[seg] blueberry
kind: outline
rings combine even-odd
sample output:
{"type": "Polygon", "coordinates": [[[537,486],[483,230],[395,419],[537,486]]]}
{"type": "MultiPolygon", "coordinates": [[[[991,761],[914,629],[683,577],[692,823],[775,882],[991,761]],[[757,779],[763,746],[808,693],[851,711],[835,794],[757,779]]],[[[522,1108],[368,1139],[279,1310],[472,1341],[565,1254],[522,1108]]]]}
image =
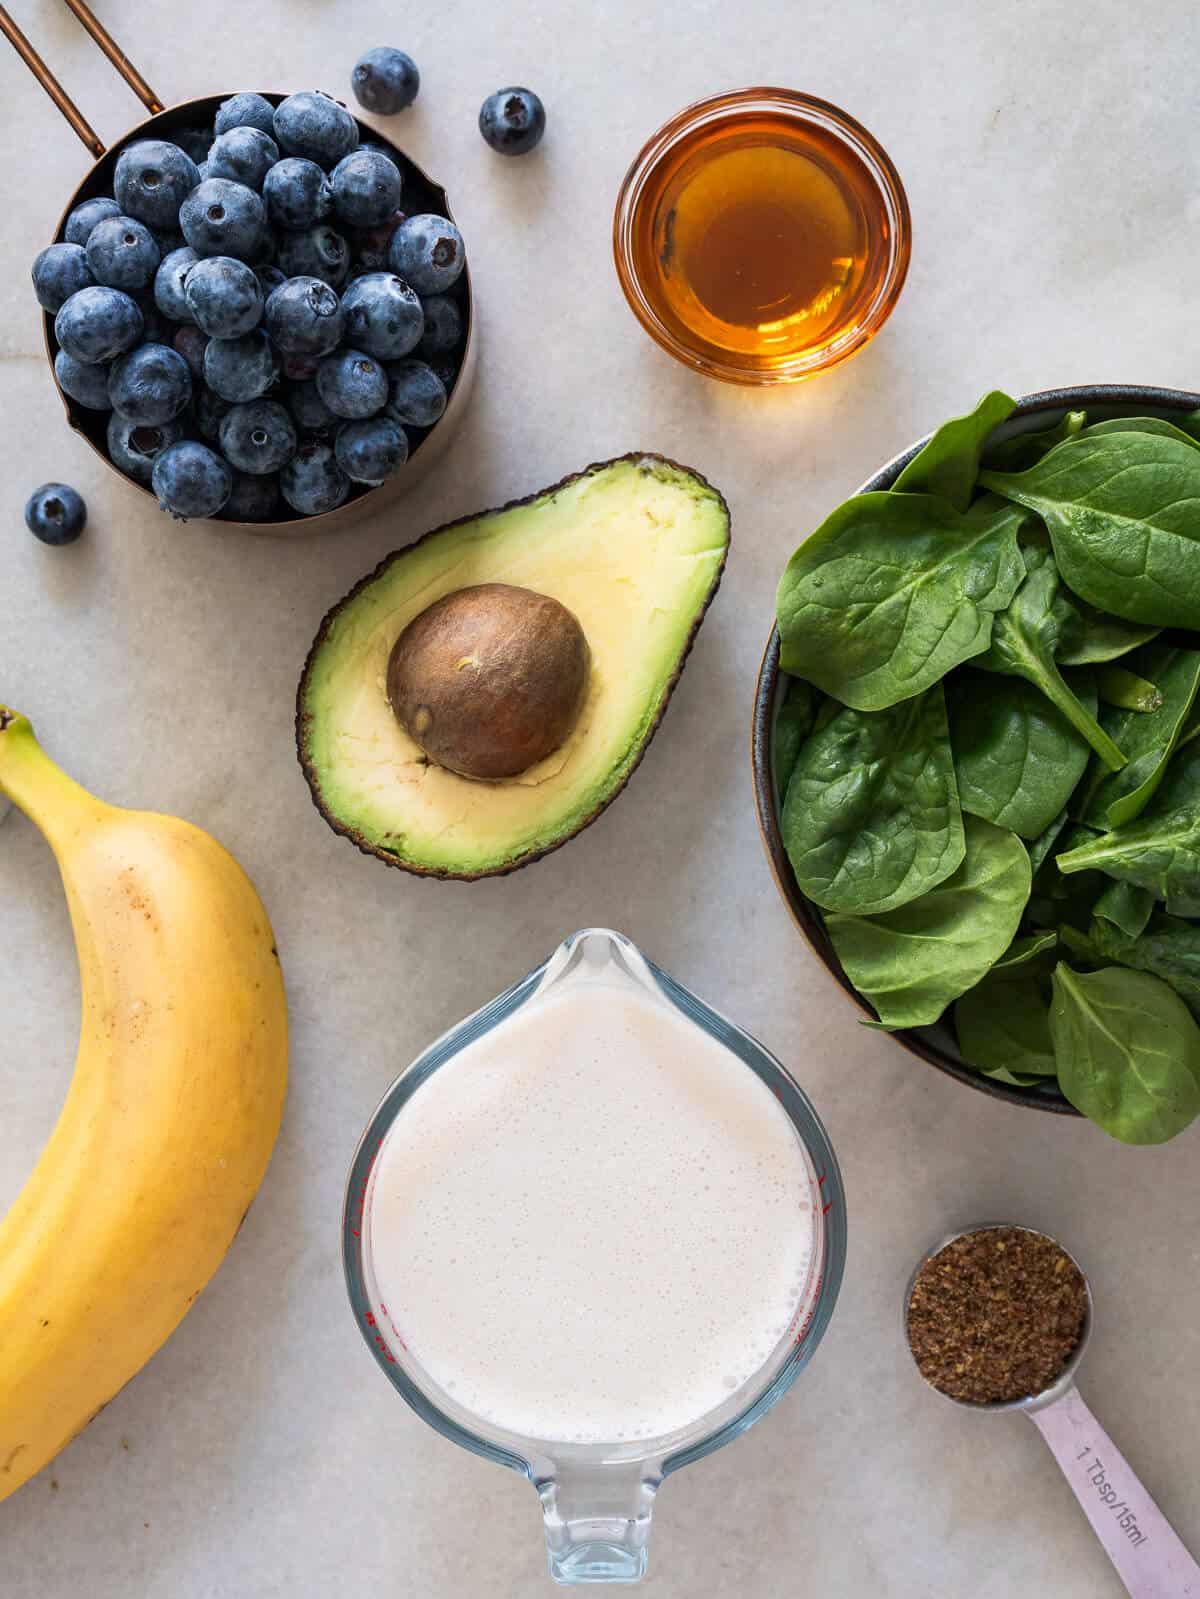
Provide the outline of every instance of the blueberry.
{"type": "Polygon", "coordinates": [[[449,397],[458,378],[460,367],[457,359],[453,357],[441,356],[436,356],[429,359],[427,363],[442,383],[449,397]]]}
{"type": "Polygon", "coordinates": [[[115,199],[125,214],[155,228],[174,229],[182,202],[200,181],[196,162],[178,145],[161,140],[140,140],[123,150],[116,163],[113,183],[115,199]]]}
{"type": "Polygon", "coordinates": [[[239,182],[255,190],[261,190],[266,175],[279,159],[279,150],[273,138],[257,127],[239,126],[219,135],[214,141],[208,157],[207,175],[209,179],[222,178],[239,182]]]}
{"type": "Polygon", "coordinates": [[[170,446],[159,455],[153,466],[152,485],[162,508],[178,519],[215,516],[229,499],[232,489],[232,475],[228,464],[204,445],[192,440],[182,440],[170,446]]]}
{"type": "Polygon", "coordinates": [[[354,261],[367,271],[381,271],[388,270],[391,239],[400,223],[404,220],[405,214],[402,210],[396,210],[382,223],[374,227],[352,230],[351,245],[354,261]]]}
{"type": "Polygon", "coordinates": [[[261,399],[233,406],[220,423],[219,440],[222,454],[235,468],[251,474],[274,472],[290,460],[297,447],[297,435],[290,415],[279,402],[261,399]]]}
{"type": "Polygon", "coordinates": [[[205,384],[197,390],[195,409],[195,426],[202,439],[215,443],[219,436],[220,423],[232,407],[232,402],[223,398],[205,384]]]}
{"type": "Polygon", "coordinates": [[[338,430],[335,442],[335,457],[342,470],[351,480],[374,486],[380,484],[408,460],[408,442],[402,426],[386,417],[377,417],[372,419],[348,422],[338,430]]]}
{"type": "Polygon", "coordinates": [[[234,95],[221,103],[214,121],[214,132],[219,136],[236,127],[253,127],[269,135],[273,134],[274,106],[258,93],[243,92],[234,95]]]}
{"type": "Polygon", "coordinates": [[[213,140],[215,131],[213,125],[188,127],[174,131],[174,141],[198,165],[205,161],[213,140]]]}
{"type": "Polygon", "coordinates": [[[205,352],[204,365],[206,383],[222,398],[237,403],[257,398],[264,394],[275,380],[278,370],[276,357],[265,332],[259,329],[238,338],[228,340],[212,339],[205,352]]]}
{"type": "Polygon", "coordinates": [[[262,190],[268,218],[274,226],[294,230],[306,229],[327,218],[333,208],[333,190],[328,176],[315,162],[299,157],[285,157],[270,168],[265,177],[262,190]]]}
{"type": "Polygon", "coordinates": [[[280,148],[288,154],[302,156],[329,170],[358,145],[358,126],[349,112],[330,97],[318,91],[306,91],[289,96],[275,110],[273,121],[274,136],[280,148]]]}
{"type": "Polygon", "coordinates": [[[62,348],[76,360],[89,364],[98,364],[111,361],[138,343],[143,334],[144,320],[141,310],[129,295],[110,287],[92,286],[80,290],[63,305],[55,318],[55,337],[62,348]]]}
{"type": "Polygon", "coordinates": [[[198,175],[201,182],[206,181],[209,176],[209,166],[207,158],[197,164],[198,175]]]}
{"type": "Polygon", "coordinates": [[[346,325],[346,338],[356,347],[382,360],[394,359],[409,354],[422,335],[424,319],[420,301],[409,285],[393,274],[382,272],[367,274],[356,279],[345,291],[342,302],[346,325]]]}
{"type": "Polygon", "coordinates": [[[332,449],[326,444],[314,441],[302,444],[280,474],[280,486],[284,499],[300,515],[317,515],[334,509],[345,501],[350,489],[349,481],[338,465],[332,449]]]}
{"type": "Polygon", "coordinates": [[[80,245],[68,243],[55,243],[39,252],[33,264],[32,279],[38,304],[46,311],[56,313],[71,295],[95,282],[88,264],[85,250],[80,245]]]}
{"type": "Polygon", "coordinates": [[[235,522],[262,522],[274,519],[280,507],[279,474],[251,474],[234,470],[232,492],[221,513],[222,519],[235,522]]]}
{"type": "Polygon", "coordinates": [[[360,149],[343,158],[333,170],[331,181],[335,209],[340,220],[349,226],[366,228],[383,224],[400,205],[402,182],[401,173],[393,160],[381,151],[360,149]]]}
{"type": "Polygon", "coordinates": [[[225,256],[214,256],[198,261],[187,274],[186,291],[187,304],[198,327],[212,338],[235,339],[257,327],[263,312],[262,288],[255,273],[246,263],[225,256]]]}
{"type": "Polygon", "coordinates": [[[173,346],[186,362],[195,381],[203,381],[204,353],[208,343],[208,336],[194,325],[182,325],[175,331],[172,341],[173,346]]]}
{"type": "Polygon", "coordinates": [[[163,317],[155,302],[152,290],[143,290],[133,296],[143,315],[143,342],[166,344],[172,343],[176,325],[163,317]]]}
{"type": "Polygon", "coordinates": [[[345,239],[327,225],[319,224],[305,231],[287,233],[279,240],[278,255],[280,268],[290,277],[301,276],[320,278],[336,289],[345,279],[349,265],[349,250],[345,239]]]}
{"type": "Polygon", "coordinates": [[[69,243],[85,245],[92,230],[100,221],[121,215],[121,208],[113,198],[97,197],[83,202],[72,210],[67,219],[64,230],[64,239],[69,243]]]}
{"type": "Polygon", "coordinates": [[[354,94],[363,107],[376,114],[393,115],[409,106],[417,97],[420,80],[418,68],[407,54],[392,47],[376,47],[364,52],[353,69],[351,79],[354,94]]]}
{"type": "Polygon", "coordinates": [[[155,461],[164,450],[182,438],[185,427],[179,419],[152,426],[139,423],[114,413],[109,421],[107,431],[107,446],[110,459],[125,475],[143,484],[150,484],[155,461]]]}
{"type": "Polygon", "coordinates": [[[422,356],[442,354],[458,346],[463,336],[462,316],[459,307],[452,299],[442,295],[433,295],[423,299],[424,330],[416,352],[422,356]]]}
{"type": "Polygon", "coordinates": [[[47,483],[33,492],[25,506],[25,519],[28,529],[43,543],[54,546],[61,546],[74,542],[82,532],[87,518],[86,506],[81,496],[72,487],[59,483],[47,483]]]}
{"type": "Polygon", "coordinates": [[[324,358],[319,366],[315,381],[321,398],[335,414],[345,419],[356,420],[372,416],[382,409],[388,398],[388,380],[380,364],[368,354],[354,349],[340,350],[324,358]]]}
{"type": "Polygon", "coordinates": [[[105,411],[111,409],[107,386],[109,367],[105,364],[98,365],[81,363],[62,349],[56,353],[54,363],[55,376],[61,390],[79,404],[90,410],[105,411]]]}
{"type": "Polygon", "coordinates": [[[544,107],[539,97],[527,88],[509,87],[495,92],[484,101],[479,114],[479,129],[485,141],[494,151],[507,156],[518,156],[529,152],[539,143],[545,131],[546,119],[544,107]]]}
{"type": "Polygon", "coordinates": [[[159,310],[170,320],[180,323],[192,323],[195,319],[187,302],[184,285],[188,272],[200,259],[195,250],[188,246],[184,246],[163,257],[157,270],[154,282],[154,300],[159,310]]]}
{"type": "Polygon", "coordinates": [[[288,281],[285,273],[276,266],[267,264],[256,267],[255,271],[262,291],[264,302],[275,289],[288,281]]]}
{"type": "Polygon", "coordinates": [[[422,295],[440,293],[450,288],[462,272],[465,260],[465,250],[460,231],[446,218],[432,213],[406,217],[393,235],[390,251],[391,270],[404,279],[422,295]]]}
{"type": "Polygon", "coordinates": [[[209,177],[200,183],[186,199],[180,211],[180,223],[186,241],[202,256],[229,255],[239,259],[250,259],[260,244],[266,223],[266,215],[261,196],[245,185],[222,178],[209,177]]]}
{"type": "Polygon", "coordinates": [[[324,403],[313,380],[304,380],[293,384],[288,395],[288,403],[293,417],[300,432],[325,438],[333,435],[341,419],[324,403]]]}
{"type": "Polygon", "coordinates": [[[286,356],[322,356],[333,350],[342,339],[345,322],[341,303],[335,290],[318,277],[298,276],[290,279],[273,292],[267,302],[264,318],[264,326],[275,347],[286,356]]]}
{"type": "Polygon", "coordinates": [[[428,364],[418,360],[405,360],[388,364],[387,370],[390,381],[389,397],[385,414],[398,424],[419,427],[430,427],[438,421],[444,412],[447,401],[446,390],[441,380],[428,364]]]}
{"type": "Polygon", "coordinates": [[[143,223],[125,216],[104,219],[92,230],[86,247],[87,263],[97,283],[125,291],[141,289],[152,283],[160,260],[160,252],[152,235],[143,223]]]}
{"type": "Polygon", "coordinates": [[[109,396],[113,409],[132,422],[155,426],[173,420],[186,408],[192,397],[191,373],[184,358],[171,347],[159,344],[145,344],[114,362],[109,379],[109,396]]]}

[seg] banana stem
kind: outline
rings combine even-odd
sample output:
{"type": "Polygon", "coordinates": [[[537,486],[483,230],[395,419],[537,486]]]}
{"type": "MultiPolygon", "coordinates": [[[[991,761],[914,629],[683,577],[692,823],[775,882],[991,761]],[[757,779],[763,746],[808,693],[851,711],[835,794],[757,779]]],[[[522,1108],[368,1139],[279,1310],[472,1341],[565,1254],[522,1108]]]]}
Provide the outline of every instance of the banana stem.
{"type": "Polygon", "coordinates": [[[97,819],[98,812],[106,808],[85,789],[66,774],[42,749],[27,718],[0,703],[0,793],[7,795],[40,829],[57,853],[60,847],[97,819]]]}

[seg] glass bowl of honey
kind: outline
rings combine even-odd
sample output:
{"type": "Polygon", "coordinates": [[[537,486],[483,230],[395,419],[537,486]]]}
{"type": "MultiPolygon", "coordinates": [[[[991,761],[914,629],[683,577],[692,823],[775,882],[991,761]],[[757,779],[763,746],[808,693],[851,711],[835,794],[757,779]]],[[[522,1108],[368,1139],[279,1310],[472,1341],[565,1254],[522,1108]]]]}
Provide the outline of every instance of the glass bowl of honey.
{"type": "Polygon", "coordinates": [[[832,104],[794,91],[759,87],[714,96],[684,109],[649,140],[625,176],[614,216],[614,249],[619,280],[633,311],[651,337],[676,358],[708,376],[751,386],[796,381],[826,370],[862,348],[885,323],[903,287],[911,251],[911,219],[903,184],[887,153],[862,125],[832,104]]]}

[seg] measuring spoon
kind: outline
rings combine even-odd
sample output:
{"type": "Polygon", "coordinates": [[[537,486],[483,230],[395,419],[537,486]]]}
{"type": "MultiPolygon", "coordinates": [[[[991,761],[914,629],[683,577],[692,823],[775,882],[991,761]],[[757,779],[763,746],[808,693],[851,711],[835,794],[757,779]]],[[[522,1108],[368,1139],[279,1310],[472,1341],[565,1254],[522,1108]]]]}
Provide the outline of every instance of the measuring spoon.
{"type": "MultiPolygon", "coordinates": [[[[954,1399],[935,1388],[942,1398],[969,1410],[992,1412],[1017,1411],[1027,1415],[1040,1432],[1132,1599],[1200,1599],[1200,1568],[1079,1394],[1074,1378],[1092,1331],[1093,1307],[1090,1284],[1076,1261],[1087,1292],[1085,1318],[1078,1344],[1058,1379],[1041,1393],[1015,1401],[978,1404],[954,1399]]],[[[960,1237],[1014,1225],[998,1223],[968,1227],[941,1240],[920,1259],[903,1296],[906,1344],[909,1306],[917,1275],[929,1260],[960,1237]]],[[[1050,1237],[1030,1228],[1017,1228],[1040,1238],[1050,1237]]]]}

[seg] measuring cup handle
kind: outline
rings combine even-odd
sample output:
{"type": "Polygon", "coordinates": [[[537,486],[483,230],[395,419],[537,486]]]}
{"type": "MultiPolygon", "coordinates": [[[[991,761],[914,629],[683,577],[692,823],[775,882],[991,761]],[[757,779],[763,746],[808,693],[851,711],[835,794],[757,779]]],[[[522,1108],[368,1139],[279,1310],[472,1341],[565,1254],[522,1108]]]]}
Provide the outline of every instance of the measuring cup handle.
{"type": "Polygon", "coordinates": [[[1200,1599],[1200,1568],[1073,1385],[1059,1399],[1028,1414],[1044,1438],[1132,1599],[1200,1599]]]}
{"type": "Polygon", "coordinates": [[[555,1582],[567,1587],[595,1583],[635,1583],[644,1576],[654,1498],[661,1479],[661,1470],[649,1461],[624,1465],[553,1465],[545,1475],[534,1474],[543,1510],[549,1573],[555,1582]]]}

